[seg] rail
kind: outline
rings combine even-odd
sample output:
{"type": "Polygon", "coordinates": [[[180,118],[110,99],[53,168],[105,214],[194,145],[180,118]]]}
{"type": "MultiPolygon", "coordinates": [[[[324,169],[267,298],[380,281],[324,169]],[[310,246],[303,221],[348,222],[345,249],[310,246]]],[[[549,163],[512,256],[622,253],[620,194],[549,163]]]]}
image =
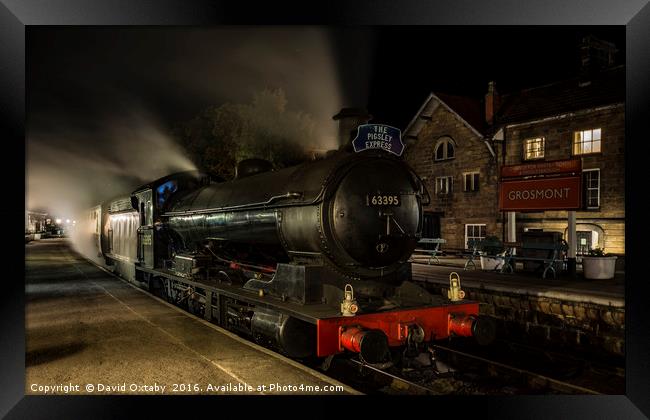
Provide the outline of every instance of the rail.
{"type": "Polygon", "coordinates": [[[493,375],[498,376],[502,375],[507,376],[514,375],[523,379],[526,384],[533,388],[547,388],[558,392],[570,394],[587,394],[598,395],[602,393],[599,391],[557,379],[522,368],[514,366],[486,358],[482,356],[440,345],[432,345],[431,348],[454,356],[456,363],[466,366],[470,361],[488,367],[488,371],[493,375]]]}
{"type": "MultiPolygon", "coordinates": [[[[506,388],[510,392],[514,391],[518,393],[524,392],[529,393],[533,390],[567,394],[588,394],[597,395],[603,393],[602,389],[581,385],[580,379],[575,383],[553,377],[549,375],[540,373],[525,367],[517,366],[497,360],[491,357],[457,349],[446,345],[430,344],[429,349],[432,359],[432,365],[413,369],[402,370],[390,369],[381,369],[352,357],[347,360],[358,369],[361,374],[365,368],[378,377],[383,377],[400,384],[396,387],[402,389],[409,394],[422,394],[439,395],[457,391],[444,391],[452,384],[460,389],[468,389],[489,387],[490,393],[498,393],[499,388],[506,388]],[[484,379],[489,377],[497,378],[496,383],[493,379],[486,386],[484,379]],[[444,382],[444,386],[436,385],[439,380],[444,382]]],[[[582,360],[576,360],[576,366],[582,365],[582,360]]],[[[343,378],[335,378],[344,382],[343,378]]]]}

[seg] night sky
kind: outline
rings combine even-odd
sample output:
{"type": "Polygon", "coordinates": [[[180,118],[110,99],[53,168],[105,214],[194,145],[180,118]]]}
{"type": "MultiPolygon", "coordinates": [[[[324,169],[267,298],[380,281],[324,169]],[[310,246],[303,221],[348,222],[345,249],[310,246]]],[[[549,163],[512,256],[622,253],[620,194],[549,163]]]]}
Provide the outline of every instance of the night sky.
{"type": "Polygon", "coordinates": [[[615,44],[619,50],[616,57],[619,64],[624,64],[625,54],[625,29],[621,27],[391,27],[381,31],[377,41],[379,47],[372,67],[375,71],[370,86],[369,107],[376,118],[392,122],[401,128],[405,127],[431,91],[482,98],[486,94],[489,81],[496,81],[497,92],[505,93],[519,89],[542,85],[550,82],[577,75],[580,66],[579,53],[580,41],[584,35],[591,34],[615,44]],[[399,57],[399,66],[388,66],[389,57],[399,57]]]}
{"type": "Polygon", "coordinates": [[[307,113],[316,123],[325,148],[329,146],[337,127],[331,117],[344,106],[366,107],[378,122],[404,129],[431,91],[483,98],[490,80],[495,80],[499,93],[533,86],[575,75],[579,68],[579,39],[589,33],[618,45],[618,63],[625,63],[625,27],[297,27],[236,27],[203,28],[165,27],[31,27],[27,29],[27,158],[28,206],[51,206],[53,201],[75,202],[69,190],[82,191],[90,201],[177,170],[191,169],[193,163],[186,161],[169,136],[169,129],[179,122],[187,121],[207,107],[228,103],[249,103],[254,94],[265,89],[283,89],[289,110],[307,113]],[[87,191],[104,191],[101,196],[87,191]]]}
{"type": "Polygon", "coordinates": [[[282,87],[289,95],[289,106],[313,112],[319,97],[309,98],[309,87],[330,82],[318,79],[332,69],[340,90],[342,105],[365,106],[380,120],[403,128],[431,90],[480,97],[486,92],[488,80],[496,80],[499,92],[529,87],[577,74],[578,66],[578,44],[583,35],[592,34],[616,44],[619,49],[618,60],[623,64],[625,53],[625,27],[443,27],[395,27],[340,28],[324,27],[231,27],[210,29],[166,28],[29,28],[28,40],[29,111],[34,114],[66,111],[82,119],[93,114],[110,112],[130,101],[136,101],[171,124],[191,118],[203,107],[229,101],[246,101],[253,87],[282,87]],[[334,68],[324,69],[323,74],[303,74],[318,54],[325,55],[324,60],[332,59],[334,68]]]}

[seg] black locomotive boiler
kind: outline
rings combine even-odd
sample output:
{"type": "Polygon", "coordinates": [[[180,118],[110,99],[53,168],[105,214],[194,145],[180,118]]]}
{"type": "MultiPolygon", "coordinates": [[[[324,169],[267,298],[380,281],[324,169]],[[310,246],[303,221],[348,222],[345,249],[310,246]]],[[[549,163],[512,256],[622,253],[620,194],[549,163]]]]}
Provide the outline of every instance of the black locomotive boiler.
{"type": "Polygon", "coordinates": [[[164,213],[169,228],[180,235],[185,249],[200,249],[206,240],[212,242],[212,249],[243,259],[250,254],[251,264],[263,262],[274,267],[276,262],[294,268],[298,264],[320,266],[329,271],[322,281],[340,288],[351,282],[358,295],[380,296],[387,293],[404,279],[405,262],[413,251],[421,229],[422,211],[421,203],[426,193],[419,179],[399,160],[376,150],[356,155],[341,153],[334,157],[279,171],[260,174],[257,162],[244,162],[235,181],[209,185],[183,196],[164,213]]]}
{"type": "Polygon", "coordinates": [[[409,258],[422,231],[422,205],[430,199],[420,179],[402,160],[379,148],[356,153],[338,150],[327,158],[276,171],[262,160],[242,161],[233,181],[212,180],[206,175],[194,171],[166,176],[95,209],[95,218],[101,219],[98,243],[107,263],[115,272],[198,315],[294,357],[328,356],[347,351],[358,352],[369,364],[388,360],[390,348],[423,343],[456,335],[471,336],[484,340],[491,334],[489,326],[478,317],[478,303],[462,300],[453,302],[430,294],[411,282],[409,258]]]}

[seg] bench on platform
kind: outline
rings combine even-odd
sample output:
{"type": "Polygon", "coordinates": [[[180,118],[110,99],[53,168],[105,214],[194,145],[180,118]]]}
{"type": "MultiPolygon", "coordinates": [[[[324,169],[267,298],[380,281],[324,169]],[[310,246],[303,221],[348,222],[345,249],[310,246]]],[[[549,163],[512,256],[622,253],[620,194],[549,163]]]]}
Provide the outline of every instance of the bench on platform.
{"type": "Polygon", "coordinates": [[[446,240],[439,238],[423,238],[418,241],[418,245],[436,244],[435,245],[434,249],[415,249],[413,253],[419,253],[428,254],[428,263],[430,266],[433,260],[437,263],[441,263],[440,262],[437,256],[440,251],[440,245],[446,243],[446,240]]]}
{"type": "Polygon", "coordinates": [[[553,243],[533,243],[511,242],[505,242],[506,251],[504,257],[504,263],[500,271],[501,273],[514,272],[514,263],[517,261],[529,261],[538,262],[544,266],[542,277],[544,280],[548,271],[552,271],[554,278],[558,278],[555,268],[555,264],[563,260],[562,253],[568,251],[568,245],[563,239],[561,242],[553,243]],[[547,257],[534,257],[514,255],[514,249],[529,250],[537,250],[548,251],[547,257]]]}
{"type": "Polygon", "coordinates": [[[480,240],[468,240],[468,248],[470,251],[468,258],[464,266],[464,270],[466,270],[471,266],[476,269],[475,259],[480,258],[481,252],[484,248],[501,248],[505,245],[501,241],[495,240],[485,239],[480,240]]]}

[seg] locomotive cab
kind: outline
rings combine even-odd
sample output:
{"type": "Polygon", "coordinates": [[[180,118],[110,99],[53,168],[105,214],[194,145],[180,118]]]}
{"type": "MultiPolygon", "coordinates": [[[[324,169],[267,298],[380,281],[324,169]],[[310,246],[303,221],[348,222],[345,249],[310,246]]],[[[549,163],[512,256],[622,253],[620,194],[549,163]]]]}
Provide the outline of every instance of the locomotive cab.
{"type": "Polygon", "coordinates": [[[134,210],[138,212],[139,218],[139,226],[137,232],[137,264],[147,268],[165,268],[165,262],[173,252],[173,237],[166,229],[161,220],[161,215],[170,205],[176,196],[210,183],[210,176],[198,171],[188,171],[174,174],[164,177],[140,187],[131,193],[131,204],[134,210]]]}

